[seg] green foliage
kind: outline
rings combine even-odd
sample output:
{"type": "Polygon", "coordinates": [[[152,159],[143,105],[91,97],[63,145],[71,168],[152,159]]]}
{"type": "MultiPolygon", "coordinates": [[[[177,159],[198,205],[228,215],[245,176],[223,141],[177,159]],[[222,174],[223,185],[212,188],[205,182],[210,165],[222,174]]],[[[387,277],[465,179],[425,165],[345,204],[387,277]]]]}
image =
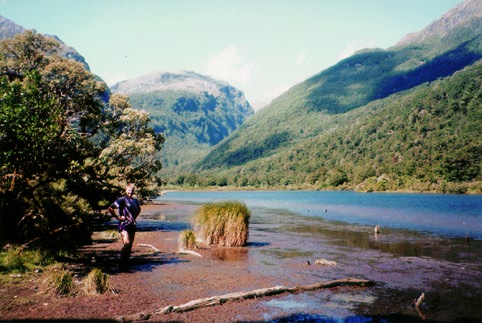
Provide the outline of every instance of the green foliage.
{"type": "Polygon", "coordinates": [[[29,271],[39,267],[44,267],[54,262],[55,257],[48,251],[39,249],[35,249],[31,250],[20,246],[10,246],[0,252],[0,271],[8,273],[15,272],[21,273],[29,271]]]}
{"type": "Polygon", "coordinates": [[[200,207],[193,220],[194,227],[200,234],[206,244],[233,247],[243,246],[247,243],[249,232],[249,220],[251,213],[244,203],[236,201],[225,201],[227,202],[211,203],[205,204],[200,207]]]}
{"type": "Polygon", "coordinates": [[[163,137],[154,133],[150,126],[147,113],[131,109],[126,99],[114,95],[108,103],[107,86],[102,83],[80,63],[56,55],[59,44],[51,39],[30,31],[0,43],[0,238],[7,241],[39,244],[52,248],[72,248],[89,241],[94,222],[101,219],[99,210],[119,193],[127,182],[135,182],[142,193],[156,195],[160,180],[155,176],[161,167],[159,155],[163,137]]]}

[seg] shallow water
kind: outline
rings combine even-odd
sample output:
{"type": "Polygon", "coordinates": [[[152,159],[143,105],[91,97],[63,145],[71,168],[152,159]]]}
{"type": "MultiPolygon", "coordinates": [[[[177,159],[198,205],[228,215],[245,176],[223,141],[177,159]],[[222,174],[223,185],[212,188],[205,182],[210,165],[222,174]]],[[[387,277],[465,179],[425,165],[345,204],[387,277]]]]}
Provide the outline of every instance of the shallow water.
{"type": "Polygon", "coordinates": [[[160,201],[203,203],[224,200],[236,200],[243,201],[249,207],[265,208],[273,210],[285,210],[301,215],[320,218],[325,220],[364,225],[373,226],[378,224],[385,228],[404,229],[452,237],[464,237],[468,235],[476,239],[482,239],[482,195],[419,194],[385,193],[360,193],[348,191],[234,191],[208,192],[200,191],[190,192],[168,192],[160,201]]]}
{"type": "Polygon", "coordinates": [[[252,213],[248,246],[244,248],[223,249],[215,250],[212,254],[217,260],[248,264],[248,272],[260,272],[275,278],[280,285],[289,286],[305,285],[318,282],[349,277],[369,279],[376,283],[374,287],[310,292],[286,295],[260,302],[265,307],[264,320],[270,322],[411,322],[424,320],[442,322],[482,321],[482,240],[474,239],[465,241],[466,230],[450,230],[450,224],[444,206],[451,205],[451,213],[459,220],[478,222],[472,226],[471,236],[479,238],[478,227],[481,218],[480,197],[464,198],[457,196],[418,195],[411,197],[406,194],[362,194],[341,192],[342,197],[336,197],[338,192],[331,192],[327,195],[310,192],[305,196],[302,192],[293,192],[294,200],[288,199],[286,195],[274,192],[194,192],[170,192],[160,200],[164,203],[181,203],[185,208],[171,213],[160,212],[143,215],[139,222],[141,227],[165,230],[181,230],[189,226],[189,218],[201,203],[230,199],[242,200],[247,204],[252,213]],[[427,296],[423,306],[423,316],[410,305],[423,292],[427,296]],[[423,224],[399,225],[408,222],[409,213],[424,214],[423,224]],[[320,258],[336,262],[337,266],[325,266],[315,265],[315,260],[320,258]],[[374,235],[372,223],[383,223],[381,234],[374,235]],[[343,222],[339,216],[335,219],[325,214],[344,213],[348,214],[343,222]],[[387,218],[374,216],[389,212],[393,215],[387,218]],[[371,201],[361,201],[357,207],[354,201],[366,197],[371,201]],[[373,215],[360,217],[364,211],[373,215]],[[350,200],[352,204],[344,205],[344,200],[350,200]],[[426,228],[431,221],[436,225],[426,228]],[[305,205],[304,212],[299,205],[305,205]],[[454,210],[460,206],[462,210],[454,210]]]}

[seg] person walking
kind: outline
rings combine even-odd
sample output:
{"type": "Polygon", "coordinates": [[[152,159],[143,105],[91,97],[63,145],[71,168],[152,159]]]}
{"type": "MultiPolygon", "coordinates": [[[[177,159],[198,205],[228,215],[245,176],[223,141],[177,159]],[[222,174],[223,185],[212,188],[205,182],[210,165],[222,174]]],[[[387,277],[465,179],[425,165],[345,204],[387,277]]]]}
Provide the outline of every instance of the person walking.
{"type": "Polygon", "coordinates": [[[121,234],[123,245],[120,262],[120,269],[125,272],[129,267],[129,261],[136,230],[136,219],[141,210],[140,202],[135,198],[133,197],[135,190],[134,184],[128,184],[126,187],[126,195],[118,199],[109,206],[108,212],[119,221],[118,230],[121,234]],[[116,214],[115,209],[118,209],[118,214],[116,214]]]}

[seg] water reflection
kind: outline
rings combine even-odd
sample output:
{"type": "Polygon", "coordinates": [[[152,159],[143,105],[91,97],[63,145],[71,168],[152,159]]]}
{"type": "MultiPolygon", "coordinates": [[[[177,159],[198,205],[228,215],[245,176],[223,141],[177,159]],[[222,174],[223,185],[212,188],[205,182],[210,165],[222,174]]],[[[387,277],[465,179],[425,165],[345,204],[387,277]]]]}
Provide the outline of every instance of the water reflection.
{"type": "Polygon", "coordinates": [[[437,237],[418,234],[412,232],[386,229],[376,236],[371,229],[366,227],[347,226],[341,225],[324,223],[320,221],[320,223],[313,223],[313,222],[287,226],[283,227],[282,230],[302,235],[313,238],[322,237],[330,244],[350,249],[357,248],[368,250],[376,250],[397,256],[410,257],[428,257],[458,262],[465,261],[480,261],[482,246],[482,241],[472,240],[468,245],[464,239],[441,239],[437,237]]]}
{"type": "Polygon", "coordinates": [[[247,260],[248,254],[248,249],[246,248],[236,248],[230,247],[232,248],[216,248],[212,249],[211,256],[218,260],[225,261],[243,261],[247,260]]]}

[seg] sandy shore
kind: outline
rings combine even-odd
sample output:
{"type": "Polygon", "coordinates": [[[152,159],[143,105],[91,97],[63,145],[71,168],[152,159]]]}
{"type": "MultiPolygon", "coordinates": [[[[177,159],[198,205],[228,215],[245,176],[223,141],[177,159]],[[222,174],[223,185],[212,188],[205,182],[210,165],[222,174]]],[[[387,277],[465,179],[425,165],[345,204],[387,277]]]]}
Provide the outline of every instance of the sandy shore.
{"type": "Polygon", "coordinates": [[[103,240],[101,235],[95,236],[95,244],[81,248],[88,263],[77,266],[99,267],[108,273],[114,293],[90,296],[81,294],[71,297],[58,297],[39,292],[43,274],[30,275],[14,284],[0,287],[0,320],[56,320],[60,319],[110,321],[120,317],[131,317],[142,312],[152,312],[170,305],[179,305],[195,299],[282,285],[287,287],[310,284],[348,277],[367,279],[376,282],[372,287],[343,287],[231,302],[183,313],[151,315],[146,322],[420,322],[482,322],[481,242],[439,238],[398,231],[384,231],[376,237],[370,228],[343,225],[263,210],[252,210],[249,244],[244,248],[213,248],[198,250],[202,257],[177,253],[179,232],[189,225],[189,219],[196,207],[192,205],[165,204],[144,206],[133,250],[131,272],[123,273],[117,271],[116,262],[122,242],[103,240]],[[421,293],[425,293],[426,299],[419,312],[410,305],[421,293]],[[317,258],[336,262],[336,266],[315,265],[317,258]]]}

